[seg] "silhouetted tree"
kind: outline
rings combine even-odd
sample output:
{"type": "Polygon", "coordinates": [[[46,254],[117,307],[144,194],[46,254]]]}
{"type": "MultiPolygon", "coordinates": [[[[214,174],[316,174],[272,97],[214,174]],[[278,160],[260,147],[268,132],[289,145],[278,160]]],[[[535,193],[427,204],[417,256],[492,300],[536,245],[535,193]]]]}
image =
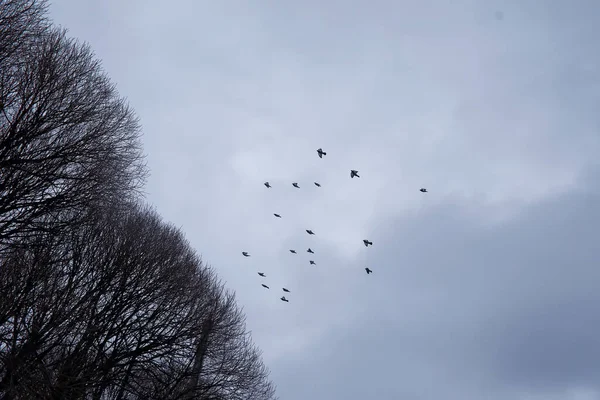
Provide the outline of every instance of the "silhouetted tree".
{"type": "Polygon", "coordinates": [[[112,204],[115,200],[134,196],[147,175],[140,148],[138,121],[134,115],[106,77],[88,47],[66,37],[65,31],[44,25],[40,15],[44,8],[44,2],[14,0],[0,3],[0,22],[4,23],[1,29],[0,49],[28,28],[26,23],[34,23],[36,36],[27,40],[27,46],[10,46],[0,68],[0,245],[14,244],[18,238],[39,231],[57,231],[70,224],[86,220],[88,207],[112,204]]]}
{"type": "Polygon", "coordinates": [[[275,388],[268,378],[269,372],[262,362],[260,352],[252,343],[245,326],[245,319],[241,309],[236,305],[233,293],[226,291],[224,286],[208,268],[199,268],[196,273],[197,277],[195,293],[202,294],[196,297],[197,303],[195,319],[190,327],[191,340],[186,340],[185,349],[178,354],[176,358],[166,359],[160,364],[153,365],[151,370],[135,377],[135,393],[140,396],[135,398],[192,399],[216,400],[221,399],[245,399],[268,400],[275,399],[275,388]]]}
{"type": "Polygon", "coordinates": [[[228,291],[221,285],[216,287],[212,299],[211,309],[202,324],[200,334],[196,342],[195,367],[193,373],[197,381],[202,398],[218,398],[222,396],[228,399],[271,399],[274,394],[274,388],[268,380],[268,371],[262,362],[259,351],[253,346],[245,326],[245,317],[236,303],[234,294],[228,291]]]}
{"type": "Polygon", "coordinates": [[[30,246],[19,246],[9,253],[4,266],[0,271],[0,298],[11,300],[0,304],[0,390],[5,399],[16,398],[65,399],[71,398],[114,399],[209,399],[213,398],[269,400],[273,398],[274,390],[258,351],[252,344],[245,329],[243,314],[211,270],[204,267],[178,229],[163,223],[155,212],[148,208],[132,207],[128,210],[123,207],[106,214],[97,214],[94,223],[57,234],[42,233],[28,239],[43,242],[30,246]]]}
{"type": "Polygon", "coordinates": [[[25,50],[26,51],[29,44],[37,39],[42,32],[47,28],[48,24],[45,17],[47,10],[47,0],[2,0],[0,3],[0,62],[1,70],[5,71],[5,68],[19,64],[20,59],[19,55],[25,50]]]}
{"type": "Polygon", "coordinates": [[[205,267],[179,230],[163,222],[154,210],[137,202],[146,173],[140,146],[138,121],[101,70],[88,47],[66,37],[66,31],[54,28],[46,19],[46,0],[0,0],[0,400],[41,399],[136,399],[273,400],[275,391],[258,351],[249,338],[242,311],[212,269],[205,267]]]}

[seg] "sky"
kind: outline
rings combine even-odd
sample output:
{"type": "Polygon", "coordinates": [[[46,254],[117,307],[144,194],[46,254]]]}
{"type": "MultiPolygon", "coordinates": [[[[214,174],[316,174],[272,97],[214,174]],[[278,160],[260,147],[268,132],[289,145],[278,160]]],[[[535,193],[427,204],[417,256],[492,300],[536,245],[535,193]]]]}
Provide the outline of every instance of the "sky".
{"type": "Polygon", "coordinates": [[[596,246],[600,221],[600,56],[596,42],[600,29],[600,3],[594,0],[555,1],[530,0],[296,1],[104,1],[52,0],[50,16],[73,36],[89,43],[108,74],[140,117],[150,175],[146,197],[166,220],[182,228],[193,246],[234,290],[282,400],[330,399],[485,400],[600,400],[600,246],[596,246]],[[290,303],[279,301],[284,286],[290,303]],[[328,153],[322,160],[316,154],[319,146],[328,153]],[[359,170],[360,178],[350,179],[350,169],[359,170]],[[364,237],[374,242],[368,249],[362,245],[364,237]]]}

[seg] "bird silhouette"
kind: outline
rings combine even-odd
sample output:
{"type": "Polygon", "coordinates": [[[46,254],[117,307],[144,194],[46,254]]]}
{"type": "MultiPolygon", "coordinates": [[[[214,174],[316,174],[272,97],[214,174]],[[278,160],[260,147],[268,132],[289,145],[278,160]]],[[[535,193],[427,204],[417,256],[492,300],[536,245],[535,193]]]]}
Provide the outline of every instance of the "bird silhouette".
{"type": "Polygon", "coordinates": [[[368,247],[368,246],[373,244],[372,242],[366,239],[364,239],[363,242],[366,247],[368,247]]]}
{"type": "Polygon", "coordinates": [[[243,256],[248,257],[250,256],[248,252],[243,251],[243,253],[242,251],[243,256]]]}
{"type": "Polygon", "coordinates": [[[426,193],[427,191],[427,189],[423,188],[422,189],[421,187],[420,192],[426,193]]]}
{"type": "Polygon", "coordinates": [[[297,254],[295,250],[291,249],[289,251],[294,254],[297,254]]]}
{"type": "Polygon", "coordinates": [[[351,176],[350,176],[351,178],[358,177],[360,178],[359,174],[358,176],[358,171],[356,170],[351,170],[351,176]]]}
{"type": "Polygon", "coordinates": [[[260,272],[258,272],[258,276],[259,275],[262,277],[266,277],[266,275],[264,273],[260,272]]]}
{"type": "Polygon", "coordinates": [[[315,234],[312,230],[308,230],[307,228],[306,232],[310,235],[315,235],[315,234]]]}
{"type": "Polygon", "coordinates": [[[309,253],[313,253],[314,255],[314,251],[310,248],[308,248],[307,252],[309,253]]]}
{"type": "Polygon", "coordinates": [[[286,299],[284,295],[283,297],[282,295],[281,300],[285,302],[289,302],[290,301],[286,299]]]}
{"type": "Polygon", "coordinates": [[[283,287],[283,291],[286,292],[290,292],[288,289],[284,288],[283,287]]]}
{"type": "Polygon", "coordinates": [[[264,184],[267,188],[271,188],[271,186],[269,182],[265,182],[264,184]]]}
{"type": "Polygon", "coordinates": [[[319,148],[318,150],[317,148],[317,152],[320,159],[321,158],[325,155],[326,155],[328,154],[321,149],[323,148],[319,148]]]}
{"type": "Polygon", "coordinates": [[[268,289],[270,288],[267,286],[268,285],[262,284],[262,286],[268,289]]]}
{"type": "Polygon", "coordinates": [[[276,213],[273,214],[273,215],[278,218],[281,218],[281,215],[276,213]]]}
{"type": "Polygon", "coordinates": [[[316,263],[312,260],[310,260],[310,264],[312,265],[316,265],[316,263]]]}
{"type": "Polygon", "coordinates": [[[372,269],[371,271],[367,266],[365,269],[367,273],[368,274],[372,273],[372,269]]]}
{"type": "Polygon", "coordinates": [[[321,186],[318,182],[314,182],[314,183],[317,187],[321,187],[321,186]]]}
{"type": "Polygon", "coordinates": [[[297,188],[299,188],[298,183],[295,182],[291,184],[293,185],[293,186],[297,188]]]}

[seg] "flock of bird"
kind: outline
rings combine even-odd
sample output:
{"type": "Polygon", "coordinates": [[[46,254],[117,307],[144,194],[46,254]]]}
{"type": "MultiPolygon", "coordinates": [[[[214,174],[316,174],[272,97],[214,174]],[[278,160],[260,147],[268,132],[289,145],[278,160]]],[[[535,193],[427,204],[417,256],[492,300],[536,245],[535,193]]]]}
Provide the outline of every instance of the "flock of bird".
{"type": "MultiPolygon", "coordinates": [[[[350,170],[350,178],[360,178],[357,170],[350,170]]],[[[320,148],[316,150],[318,155],[321,159],[328,154],[320,148]]],[[[363,239],[363,244],[367,247],[374,245],[369,239],[363,239]]],[[[242,255],[245,257],[250,257],[250,254],[246,251],[242,251],[242,255]]],[[[316,235],[313,231],[307,228],[306,231],[309,235],[316,235]]],[[[367,267],[365,267],[366,274],[371,274],[373,271],[367,267]]],[[[263,183],[268,188],[272,188],[271,184],[268,181],[263,183]]],[[[293,182],[292,186],[299,189],[300,187],[297,182],[293,182]]],[[[289,300],[283,295],[280,299],[285,302],[289,302],[289,300]]],[[[306,251],[307,253],[314,254],[314,252],[310,247],[306,251]]],[[[257,272],[260,277],[266,277],[265,273],[261,272],[257,272]]],[[[286,293],[290,293],[290,290],[285,287],[281,289],[286,293]]],[[[273,215],[277,218],[282,218],[281,214],[274,213],[273,215]]],[[[421,187],[420,192],[427,193],[427,189],[421,187]]],[[[309,260],[310,265],[316,265],[315,260],[309,260]]],[[[271,288],[262,282],[262,287],[269,289],[271,288]]],[[[322,187],[318,182],[314,182],[314,185],[318,187],[322,187]]],[[[290,249],[290,253],[297,254],[296,250],[290,249]]]]}

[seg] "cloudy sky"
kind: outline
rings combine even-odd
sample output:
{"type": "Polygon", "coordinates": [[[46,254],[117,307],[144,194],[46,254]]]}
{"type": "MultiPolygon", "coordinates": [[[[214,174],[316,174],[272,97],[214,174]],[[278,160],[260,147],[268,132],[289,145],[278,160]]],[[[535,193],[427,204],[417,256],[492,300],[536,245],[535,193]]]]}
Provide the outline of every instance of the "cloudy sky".
{"type": "Polygon", "coordinates": [[[281,400],[331,399],[488,400],[600,400],[600,234],[600,58],[597,41],[600,32],[600,4],[597,0],[549,1],[536,0],[256,1],[102,1],[52,0],[51,17],[77,37],[90,43],[106,70],[140,116],[151,175],[147,188],[148,199],[166,219],[183,228],[192,244],[237,293],[256,343],[262,348],[281,400]],[[289,303],[280,302],[282,285],[290,289],[289,303]],[[307,248],[312,247],[317,266],[309,266],[307,248]],[[359,169],[360,179],[349,179],[349,169],[359,169]],[[319,146],[328,153],[322,160],[316,156],[319,146]],[[367,249],[361,244],[364,237],[375,243],[367,249]],[[375,272],[366,276],[365,264],[375,272]]]}

